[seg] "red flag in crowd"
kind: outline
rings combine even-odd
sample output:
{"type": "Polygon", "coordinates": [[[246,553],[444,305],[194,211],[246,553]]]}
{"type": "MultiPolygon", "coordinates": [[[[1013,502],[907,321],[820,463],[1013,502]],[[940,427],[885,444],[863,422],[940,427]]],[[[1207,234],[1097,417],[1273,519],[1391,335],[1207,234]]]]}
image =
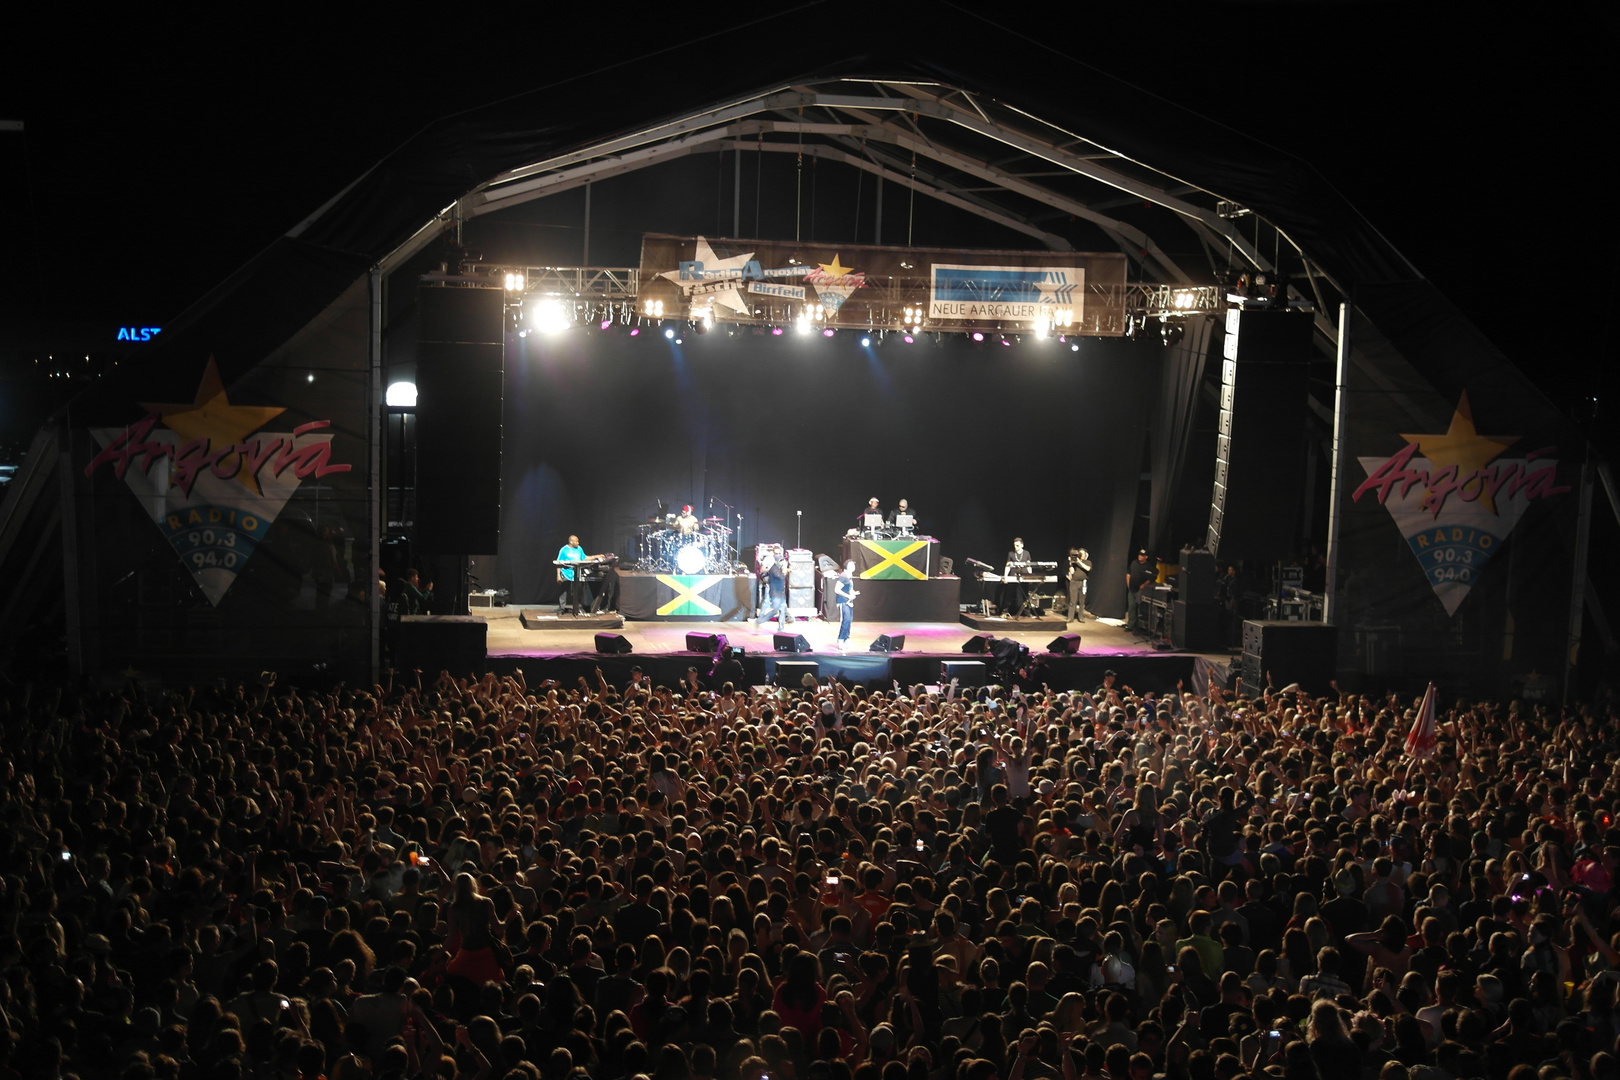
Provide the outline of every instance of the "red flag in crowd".
{"type": "Polygon", "coordinates": [[[1419,712],[1405,742],[1405,752],[1408,757],[1417,760],[1426,760],[1433,756],[1437,743],[1434,684],[1429,682],[1419,712]]]}

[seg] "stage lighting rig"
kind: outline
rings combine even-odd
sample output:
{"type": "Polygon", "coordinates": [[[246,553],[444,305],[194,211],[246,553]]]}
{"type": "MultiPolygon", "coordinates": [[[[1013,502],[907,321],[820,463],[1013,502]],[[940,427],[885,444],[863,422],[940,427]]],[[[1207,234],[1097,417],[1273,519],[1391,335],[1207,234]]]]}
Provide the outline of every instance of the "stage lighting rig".
{"type": "Polygon", "coordinates": [[[507,292],[522,293],[526,286],[526,278],[524,274],[519,272],[506,272],[504,276],[504,287],[507,292]]]}
{"type": "Polygon", "coordinates": [[[1162,314],[1159,319],[1159,330],[1162,344],[1167,347],[1172,346],[1180,342],[1183,338],[1185,329],[1184,320],[1171,318],[1162,314]]]}
{"type": "Polygon", "coordinates": [[[574,324],[574,312],[572,303],[556,297],[548,297],[530,298],[525,305],[528,311],[528,320],[532,329],[542,334],[553,335],[561,333],[571,328],[574,324]]]}

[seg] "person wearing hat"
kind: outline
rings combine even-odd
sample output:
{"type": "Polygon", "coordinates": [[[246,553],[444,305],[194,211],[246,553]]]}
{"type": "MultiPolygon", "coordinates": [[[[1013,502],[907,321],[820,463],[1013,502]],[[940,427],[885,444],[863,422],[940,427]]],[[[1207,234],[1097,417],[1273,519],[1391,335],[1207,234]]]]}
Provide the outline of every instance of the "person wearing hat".
{"type": "Polygon", "coordinates": [[[1139,549],[1136,558],[1127,570],[1127,615],[1126,624],[1128,628],[1136,629],[1140,593],[1156,580],[1157,570],[1150,561],[1146,549],[1139,549]]]}
{"type": "Polygon", "coordinates": [[[682,506],[680,514],[676,516],[673,523],[674,529],[682,535],[696,535],[700,526],[699,520],[695,515],[693,505],[687,504],[682,506]]]}

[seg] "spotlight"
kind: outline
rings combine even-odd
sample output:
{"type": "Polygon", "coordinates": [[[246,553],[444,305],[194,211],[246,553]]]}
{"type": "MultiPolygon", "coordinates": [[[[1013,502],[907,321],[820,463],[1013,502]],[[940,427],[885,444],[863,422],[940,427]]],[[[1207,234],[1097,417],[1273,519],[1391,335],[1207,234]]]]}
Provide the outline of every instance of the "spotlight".
{"type": "Polygon", "coordinates": [[[1070,347],[1072,352],[1078,352],[1079,348],[1079,344],[1071,344],[1070,347]]]}
{"type": "Polygon", "coordinates": [[[602,319],[599,324],[599,329],[606,332],[612,325],[612,319],[602,319]]]}
{"type": "Polygon", "coordinates": [[[1005,347],[1011,347],[1011,341],[1006,338],[1003,334],[999,339],[1000,344],[1005,347]]]}
{"type": "Polygon", "coordinates": [[[573,324],[571,309],[560,300],[547,298],[538,302],[531,311],[530,320],[534,329],[544,334],[556,334],[568,330],[573,324]]]}
{"type": "Polygon", "coordinates": [[[860,340],[861,347],[870,347],[871,343],[871,338],[868,336],[863,336],[860,340]]]}
{"type": "Polygon", "coordinates": [[[646,300],[643,305],[643,315],[646,317],[660,319],[664,317],[665,309],[664,302],[660,300],[646,300]]]}
{"type": "Polygon", "coordinates": [[[801,335],[806,335],[810,334],[813,328],[810,320],[807,315],[801,315],[796,324],[796,330],[801,335]]]}
{"type": "Polygon", "coordinates": [[[675,330],[672,328],[667,328],[663,331],[665,339],[673,339],[675,336],[675,330]]]}
{"type": "Polygon", "coordinates": [[[1196,307],[1197,295],[1193,290],[1174,290],[1172,294],[1172,305],[1175,310],[1181,311],[1190,310],[1196,307]]]}
{"type": "Polygon", "coordinates": [[[1047,337],[1051,327],[1050,316],[1045,313],[1037,314],[1034,325],[1034,330],[1035,336],[1039,339],[1044,339],[1047,337]]]}
{"type": "Polygon", "coordinates": [[[641,329],[638,327],[633,327],[629,332],[631,337],[639,336],[641,329]]]}
{"type": "Polygon", "coordinates": [[[781,336],[784,332],[781,327],[773,327],[770,332],[772,336],[781,336]]]}
{"type": "Polygon", "coordinates": [[[525,338],[529,335],[529,331],[527,328],[519,330],[518,335],[521,338],[525,338]]]}
{"type": "Polygon", "coordinates": [[[393,407],[415,407],[417,403],[417,389],[414,383],[401,381],[387,386],[385,401],[386,405],[393,407]]]}
{"type": "Polygon", "coordinates": [[[525,287],[525,276],[521,273],[506,273],[504,276],[504,283],[506,291],[511,292],[522,292],[525,287]]]}
{"type": "Polygon", "coordinates": [[[981,332],[974,332],[971,339],[975,342],[984,342],[984,334],[981,332]]]}
{"type": "Polygon", "coordinates": [[[825,328],[822,332],[823,336],[827,338],[831,338],[836,334],[833,328],[825,328]]]}
{"type": "Polygon", "coordinates": [[[914,338],[909,334],[905,334],[903,338],[904,343],[908,345],[914,343],[914,338]]]}
{"type": "Polygon", "coordinates": [[[1180,319],[1172,321],[1161,315],[1160,324],[1160,333],[1162,344],[1167,347],[1174,345],[1182,340],[1184,333],[1184,324],[1180,319]]]}

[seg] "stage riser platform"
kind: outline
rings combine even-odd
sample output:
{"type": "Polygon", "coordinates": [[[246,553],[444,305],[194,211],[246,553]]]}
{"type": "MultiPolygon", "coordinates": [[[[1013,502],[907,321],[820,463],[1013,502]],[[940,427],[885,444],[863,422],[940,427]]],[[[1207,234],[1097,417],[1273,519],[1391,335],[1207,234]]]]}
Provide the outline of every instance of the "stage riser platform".
{"type": "Polygon", "coordinates": [[[998,616],[986,616],[965,612],[960,614],[959,621],[964,625],[980,631],[986,631],[1001,635],[1024,632],[1044,632],[1061,633],[1066,631],[1068,624],[1064,618],[1019,618],[1011,619],[998,616]]]}

